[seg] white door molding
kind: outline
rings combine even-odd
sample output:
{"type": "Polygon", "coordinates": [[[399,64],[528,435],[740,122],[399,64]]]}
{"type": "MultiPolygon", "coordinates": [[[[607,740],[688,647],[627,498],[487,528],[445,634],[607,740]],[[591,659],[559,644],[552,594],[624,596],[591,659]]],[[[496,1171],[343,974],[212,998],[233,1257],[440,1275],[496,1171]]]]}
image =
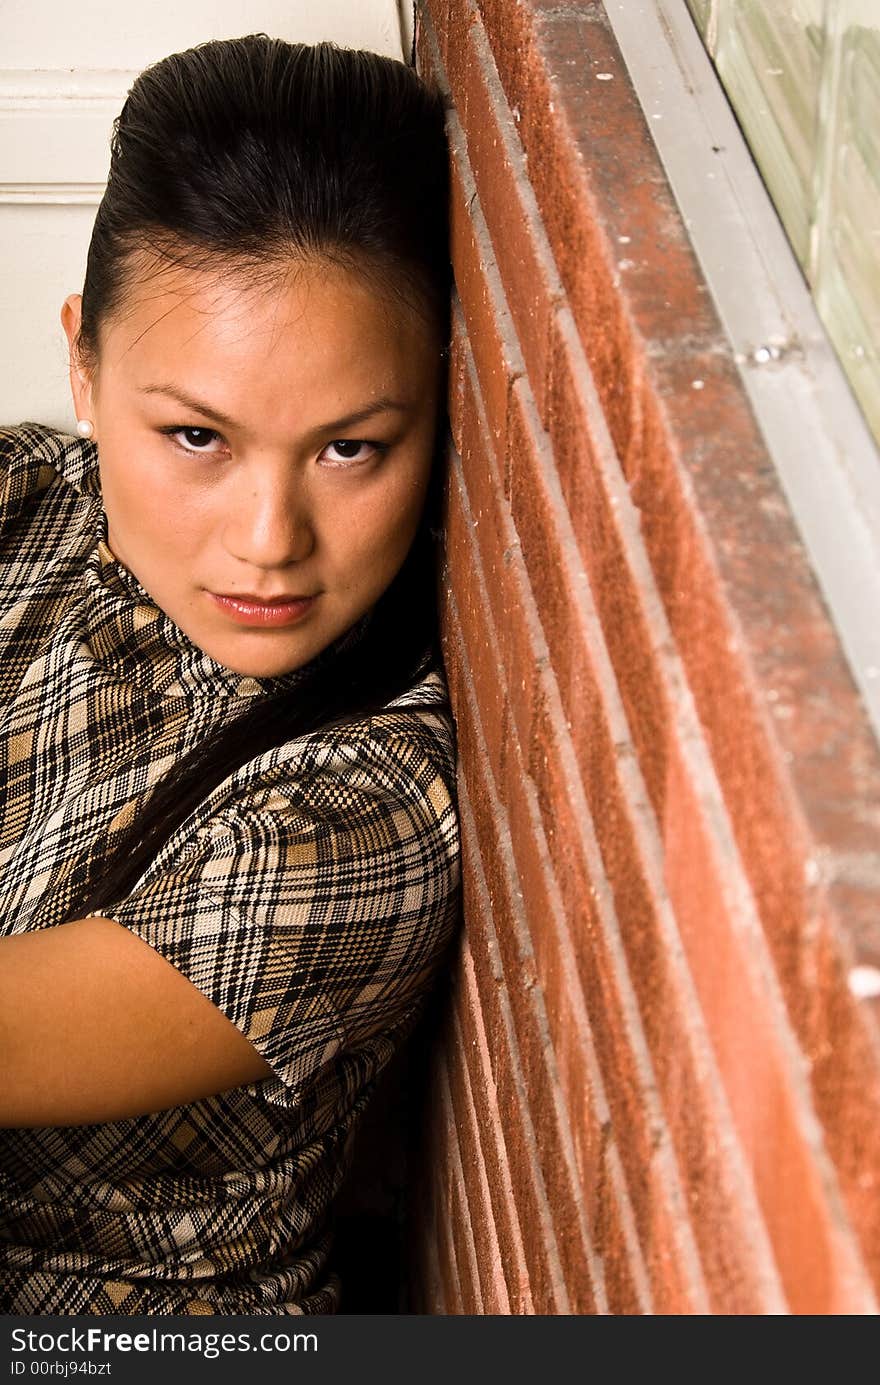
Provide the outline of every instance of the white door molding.
{"type": "Polygon", "coordinates": [[[5,70],[0,70],[0,203],[63,204],[98,204],[103,192],[109,160],[109,136],[112,123],[137,72],[130,70],[5,70]]]}

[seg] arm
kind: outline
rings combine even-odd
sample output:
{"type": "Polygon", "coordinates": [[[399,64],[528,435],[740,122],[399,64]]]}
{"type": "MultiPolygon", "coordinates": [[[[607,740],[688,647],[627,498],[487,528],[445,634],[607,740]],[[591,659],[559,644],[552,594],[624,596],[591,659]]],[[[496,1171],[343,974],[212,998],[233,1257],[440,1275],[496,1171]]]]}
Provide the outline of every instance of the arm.
{"type": "Polygon", "coordinates": [[[345,1043],[356,1044],[397,1020],[425,990],[453,921],[457,874],[457,825],[448,786],[431,759],[437,734],[414,726],[403,735],[384,730],[290,746],[295,773],[281,763],[256,780],[251,793],[237,783],[198,833],[182,833],[179,850],[167,851],[113,910],[114,918],[88,918],[0,940],[0,1126],[85,1124],[162,1110],[274,1075],[291,1105],[345,1043]]]}
{"type": "Polygon", "coordinates": [[[273,1071],[239,1030],[181,972],[135,934],[108,918],[88,918],[0,940],[0,1126],[71,1125],[107,1121],[165,1109],[271,1076],[273,1071]]]}

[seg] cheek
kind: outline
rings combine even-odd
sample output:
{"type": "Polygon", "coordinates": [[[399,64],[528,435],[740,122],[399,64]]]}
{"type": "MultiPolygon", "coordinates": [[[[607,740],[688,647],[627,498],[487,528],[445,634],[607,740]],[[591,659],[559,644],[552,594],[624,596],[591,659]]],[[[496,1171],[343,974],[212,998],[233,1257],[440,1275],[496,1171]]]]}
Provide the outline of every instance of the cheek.
{"type": "Polygon", "coordinates": [[[364,497],[356,515],[336,519],[337,543],[348,547],[352,555],[371,557],[380,569],[401,562],[416,530],[423,506],[425,486],[419,475],[408,472],[394,477],[364,497]]]}
{"type": "Polygon", "coordinates": [[[382,497],[371,497],[368,505],[362,496],[359,504],[338,505],[325,516],[319,543],[323,575],[342,593],[357,594],[371,601],[388,585],[403,561],[410,536],[400,509],[390,510],[387,495],[384,503],[382,497]]]}
{"type": "Polygon", "coordinates": [[[129,543],[148,544],[157,550],[170,551],[183,545],[189,548],[196,547],[200,536],[209,526],[205,497],[180,484],[180,479],[162,465],[136,464],[129,456],[117,461],[112,457],[101,461],[101,482],[108,522],[117,535],[124,535],[129,543]]]}

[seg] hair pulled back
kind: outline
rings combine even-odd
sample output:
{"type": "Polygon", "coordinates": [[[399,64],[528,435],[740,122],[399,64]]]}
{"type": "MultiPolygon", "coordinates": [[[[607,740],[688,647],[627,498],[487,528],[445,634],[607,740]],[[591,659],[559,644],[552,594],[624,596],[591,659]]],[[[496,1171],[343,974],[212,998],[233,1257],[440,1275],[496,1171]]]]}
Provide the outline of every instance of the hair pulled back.
{"type": "MultiPolygon", "coordinates": [[[[381,291],[402,296],[446,345],[450,280],[447,219],[447,160],[443,96],[402,62],[325,43],[309,46],[257,35],[207,43],[164,59],[138,76],[114,125],[108,185],[96,217],[87,260],[78,351],[82,362],[99,369],[101,325],[123,307],[131,284],[167,264],[237,273],[260,284],[296,260],[326,261],[364,275],[381,291]]],[[[247,710],[190,753],[154,788],[128,833],[116,837],[100,870],[83,862],[74,873],[66,918],[109,908],[128,893],[168,836],[215,786],[249,760],[295,736],[372,714],[416,681],[438,655],[435,583],[440,485],[436,458],[421,525],[401,571],[370,612],[361,638],[336,640],[283,688],[250,699],[247,710]]]]}
{"type": "Polygon", "coordinates": [[[258,34],[239,39],[209,42],[167,58],[145,70],[134,83],[114,127],[108,184],[94,223],[84,285],[80,346],[84,354],[97,358],[100,324],[123,303],[128,276],[145,254],[193,268],[215,263],[260,279],[271,277],[289,259],[321,258],[376,278],[389,290],[406,295],[414,307],[429,308],[445,341],[450,281],[447,229],[446,151],[443,96],[403,63],[368,52],[337,48],[332,43],[294,44],[258,34]]]}

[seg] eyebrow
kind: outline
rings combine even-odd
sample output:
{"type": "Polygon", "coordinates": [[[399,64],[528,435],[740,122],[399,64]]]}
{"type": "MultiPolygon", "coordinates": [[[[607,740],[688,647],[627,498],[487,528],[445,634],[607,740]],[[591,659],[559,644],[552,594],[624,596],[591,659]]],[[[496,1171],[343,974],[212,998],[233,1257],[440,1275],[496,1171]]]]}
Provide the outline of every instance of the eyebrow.
{"type": "MultiPolygon", "coordinates": [[[[311,431],[322,433],[349,428],[367,420],[380,412],[394,411],[402,413],[410,412],[410,404],[384,395],[368,405],[318,427],[311,431]]],[[[235,421],[228,415],[172,385],[164,384],[150,384],[139,388],[141,393],[166,395],[182,405],[226,427],[234,426],[235,421]]]]}

